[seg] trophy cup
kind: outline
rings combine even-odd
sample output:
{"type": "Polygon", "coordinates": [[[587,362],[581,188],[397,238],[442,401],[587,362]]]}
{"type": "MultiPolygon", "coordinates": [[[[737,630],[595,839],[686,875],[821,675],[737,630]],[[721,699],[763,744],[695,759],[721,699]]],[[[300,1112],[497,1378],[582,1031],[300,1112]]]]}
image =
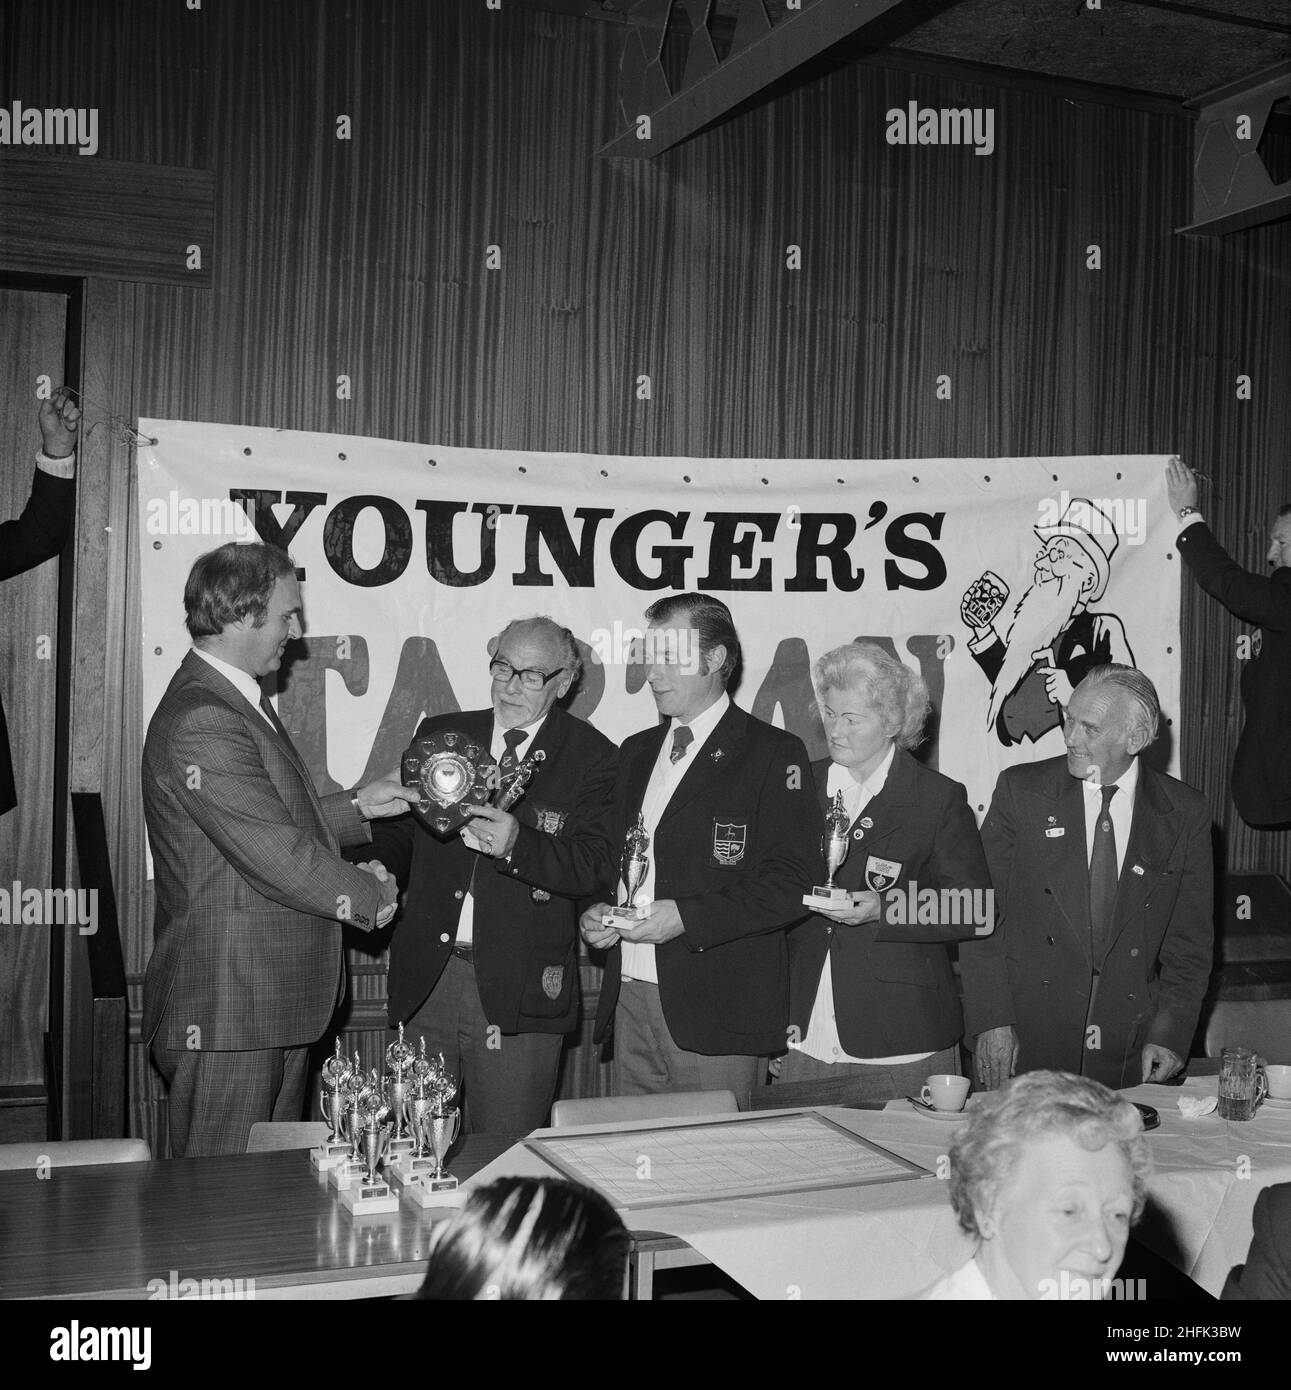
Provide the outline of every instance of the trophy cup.
{"type": "Polygon", "coordinates": [[[814,885],[811,894],[802,896],[803,905],[815,908],[842,907],[852,900],[852,895],[848,890],[834,886],[834,877],[846,858],[849,847],[849,819],[845,807],[842,791],[835,794],[826,818],[822,847],[827,867],[827,882],[823,885],[814,885]]]}
{"type": "Polygon", "coordinates": [[[634,905],[635,897],[646,877],[649,865],[648,855],[651,841],[645,828],[643,815],[639,815],[635,826],[626,833],[622,863],[622,876],[626,891],[626,903],[611,907],[602,915],[602,925],[611,927],[623,922],[633,923],[645,918],[647,911],[646,905],[634,905]]]}
{"type": "Polygon", "coordinates": [[[397,1154],[393,1161],[387,1163],[387,1176],[393,1185],[402,1186],[421,1174],[434,1172],[434,1160],[431,1156],[429,1131],[426,1127],[428,1115],[437,1095],[438,1076],[442,1070],[442,1059],[439,1067],[426,1056],[424,1034],[420,1040],[419,1052],[409,1069],[409,1095],[407,1101],[408,1125],[412,1141],[411,1149],[397,1154]]]}
{"type": "Polygon", "coordinates": [[[545,752],[540,749],[534,751],[522,761],[499,788],[493,803],[496,809],[507,812],[519,801],[538,767],[546,758],[545,752]]]}
{"type": "Polygon", "coordinates": [[[444,1160],[460,1132],[461,1111],[450,1103],[456,1093],[456,1085],[444,1069],[442,1053],[431,1075],[427,1080],[428,1102],[419,1119],[419,1145],[433,1154],[433,1167],[430,1171],[422,1170],[405,1180],[403,1190],[419,1205],[426,1207],[453,1203],[458,1194],[458,1179],[444,1172],[444,1160]]]}
{"type": "Polygon", "coordinates": [[[389,1073],[383,1080],[382,1089],[392,1117],[392,1128],[387,1149],[387,1163],[392,1164],[413,1151],[416,1145],[408,1132],[407,1102],[409,1091],[406,1075],[417,1057],[414,1049],[404,1038],[402,1022],[398,1026],[398,1039],[387,1046],[385,1058],[389,1073]]]}
{"type": "Polygon", "coordinates": [[[361,1171],[362,1148],[361,1143],[362,1120],[361,1103],[370,1088],[367,1077],[361,1068],[359,1055],[356,1051],[350,1070],[340,1085],[344,1135],[349,1145],[349,1154],[327,1170],[328,1184],[340,1190],[346,1190],[361,1171]]]}
{"type": "Polygon", "coordinates": [[[352,1153],[352,1146],[345,1136],[345,1111],[342,1087],[352,1070],[351,1063],[341,1054],[341,1039],[337,1037],[334,1054],[322,1066],[322,1078],[326,1089],[320,1093],[320,1102],[324,1117],[330,1126],[330,1134],[324,1142],[311,1150],[311,1165],[315,1171],[325,1171],[348,1159],[352,1153]]]}
{"type": "Polygon", "coordinates": [[[386,1213],[398,1211],[399,1199],[379,1176],[378,1169],[390,1137],[389,1117],[390,1109],[385,1100],[377,1072],[373,1069],[368,1087],[360,1099],[358,1108],[361,1119],[360,1135],[362,1155],[361,1175],[343,1189],[341,1195],[342,1204],[355,1215],[386,1213]]]}
{"type": "Polygon", "coordinates": [[[462,828],[473,808],[486,804],[495,788],[499,786],[499,773],[487,747],[458,732],[440,731],[423,738],[415,739],[401,757],[401,782],[418,790],[421,800],[411,808],[420,820],[443,839],[462,828]]]}

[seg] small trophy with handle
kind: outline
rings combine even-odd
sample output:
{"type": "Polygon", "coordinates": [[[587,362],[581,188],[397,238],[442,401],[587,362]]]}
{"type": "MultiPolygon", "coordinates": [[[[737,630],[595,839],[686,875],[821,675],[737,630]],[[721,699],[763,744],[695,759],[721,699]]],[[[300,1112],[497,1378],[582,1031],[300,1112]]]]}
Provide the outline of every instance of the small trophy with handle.
{"type": "Polygon", "coordinates": [[[623,922],[634,923],[644,918],[648,910],[646,906],[635,904],[635,898],[648,873],[651,838],[645,827],[643,815],[639,815],[636,824],[626,833],[622,865],[622,876],[626,891],[626,901],[622,905],[610,907],[602,916],[602,924],[611,927],[623,922]]]}
{"type": "Polygon", "coordinates": [[[451,1204],[458,1202],[458,1179],[444,1171],[444,1160],[461,1131],[461,1110],[450,1103],[456,1094],[457,1086],[446,1070],[441,1054],[431,1076],[427,1078],[426,1089],[429,1094],[429,1102],[420,1114],[418,1131],[428,1153],[433,1155],[433,1168],[429,1171],[421,1171],[404,1181],[403,1191],[416,1203],[424,1207],[451,1204]]]}
{"type": "Polygon", "coordinates": [[[335,1043],[335,1053],[322,1065],[322,1078],[325,1089],[320,1093],[320,1102],[324,1117],[331,1128],[328,1138],[311,1150],[311,1165],[316,1172],[324,1172],[348,1159],[352,1153],[352,1146],[345,1134],[345,1105],[343,1087],[352,1070],[351,1063],[342,1055],[339,1035],[335,1043]]]}
{"type": "Polygon", "coordinates": [[[409,1133],[407,1107],[409,1096],[409,1073],[416,1060],[416,1051],[404,1037],[404,1024],[398,1023],[398,1039],[387,1046],[385,1057],[388,1073],[383,1079],[382,1089],[391,1112],[392,1127],[387,1150],[387,1162],[392,1163],[414,1150],[415,1144],[409,1133]]]}
{"type": "Polygon", "coordinates": [[[399,1200],[390,1187],[379,1175],[379,1166],[390,1137],[390,1109],[382,1092],[381,1081],[375,1067],[370,1074],[369,1083],[358,1105],[361,1123],[360,1136],[362,1154],[360,1178],[343,1190],[341,1196],[342,1204],[355,1215],[389,1213],[399,1210],[399,1200]]]}
{"type": "Polygon", "coordinates": [[[827,869],[827,882],[823,885],[814,885],[811,893],[802,897],[803,904],[813,908],[843,907],[852,900],[852,895],[849,890],[835,886],[834,877],[848,854],[850,821],[844,804],[843,793],[839,790],[826,814],[822,850],[827,869]]]}

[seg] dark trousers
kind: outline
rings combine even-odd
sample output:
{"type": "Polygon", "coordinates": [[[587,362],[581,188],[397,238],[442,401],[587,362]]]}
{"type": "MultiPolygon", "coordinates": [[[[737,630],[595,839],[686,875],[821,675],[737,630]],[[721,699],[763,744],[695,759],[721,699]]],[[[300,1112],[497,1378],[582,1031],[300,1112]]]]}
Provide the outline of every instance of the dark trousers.
{"type": "Polygon", "coordinates": [[[245,1153],[251,1124],[262,1121],[298,1121],[303,1117],[308,1055],[308,1048],[235,1051],[168,1050],[157,1047],[152,1054],[169,1088],[168,1113],[172,1157],[197,1157],[245,1153]]]}
{"type": "Polygon", "coordinates": [[[473,965],[453,955],[428,998],[405,1025],[405,1038],[416,1047],[424,1036],[428,1055],[443,1054],[448,1073],[457,1080],[464,1101],[463,1132],[524,1133],[546,1125],[557,1085],[563,1033],[503,1033],[486,1018],[478,993],[473,965]]]}
{"type": "Polygon", "coordinates": [[[748,1109],[752,1090],[764,1065],[757,1056],[700,1054],[678,1047],[670,1034],[662,1010],[658,984],[625,979],[622,984],[615,1014],[613,1085],[615,1094],[625,1095],[691,1091],[732,1090],[741,1110],[748,1109]]]}

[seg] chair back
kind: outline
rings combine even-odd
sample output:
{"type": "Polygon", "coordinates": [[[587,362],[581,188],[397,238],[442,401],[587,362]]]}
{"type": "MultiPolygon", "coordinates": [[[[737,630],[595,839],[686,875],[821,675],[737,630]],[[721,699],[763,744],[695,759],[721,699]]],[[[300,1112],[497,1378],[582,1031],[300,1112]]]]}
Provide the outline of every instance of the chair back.
{"type": "Polygon", "coordinates": [[[256,1122],[251,1125],[246,1149],[247,1153],[311,1148],[322,1144],[331,1132],[329,1124],[321,1121],[300,1121],[296,1122],[256,1122]]]}
{"type": "Polygon", "coordinates": [[[715,1090],[557,1100],[552,1109],[552,1127],[699,1116],[725,1115],[739,1112],[735,1096],[731,1090],[715,1090]]]}
{"type": "Polygon", "coordinates": [[[142,1139],[90,1139],[35,1143],[25,1142],[0,1145],[0,1170],[35,1169],[47,1162],[53,1167],[60,1167],[150,1161],[152,1157],[148,1144],[142,1139]]]}

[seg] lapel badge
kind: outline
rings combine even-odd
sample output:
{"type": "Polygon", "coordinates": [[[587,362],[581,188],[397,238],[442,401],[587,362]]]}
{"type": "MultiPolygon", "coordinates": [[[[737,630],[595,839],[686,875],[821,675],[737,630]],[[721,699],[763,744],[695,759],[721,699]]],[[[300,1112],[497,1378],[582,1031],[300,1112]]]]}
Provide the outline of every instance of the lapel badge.
{"type": "Polygon", "coordinates": [[[1132,872],[1139,876],[1143,876],[1145,872],[1143,866],[1136,864],[1132,866],[1132,872]]]}
{"type": "Polygon", "coordinates": [[[873,828],[873,820],[867,816],[863,816],[859,822],[860,826],[865,829],[869,829],[873,828]]]}
{"type": "Polygon", "coordinates": [[[858,841],[864,838],[864,831],[859,828],[853,831],[853,838],[858,841]]]}
{"type": "Polygon", "coordinates": [[[1047,822],[1050,826],[1056,824],[1056,815],[1049,815],[1047,818],[1047,822]]]}
{"type": "Polygon", "coordinates": [[[712,761],[715,762],[719,762],[724,755],[722,748],[718,748],[713,751],[710,756],[712,761]]]}
{"type": "Polygon", "coordinates": [[[1053,827],[1045,830],[1046,837],[1051,838],[1057,838],[1065,835],[1065,827],[1053,827]]]}

